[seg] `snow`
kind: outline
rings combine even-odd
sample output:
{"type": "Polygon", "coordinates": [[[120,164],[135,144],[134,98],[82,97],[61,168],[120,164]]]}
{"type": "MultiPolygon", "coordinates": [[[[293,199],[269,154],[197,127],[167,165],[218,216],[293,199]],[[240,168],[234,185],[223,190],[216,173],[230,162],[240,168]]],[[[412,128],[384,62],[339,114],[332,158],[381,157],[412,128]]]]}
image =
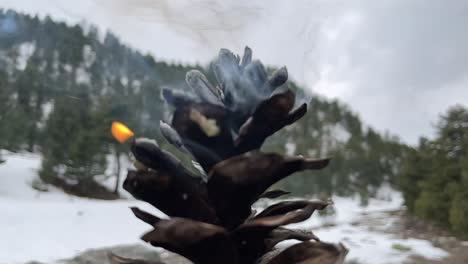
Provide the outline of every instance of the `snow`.
{"type": "MultiPolygon", "coordinates": [[[[116,160],[115,155],[111,154],[106,157],[107,163],[107,168],[103,175],[97,176],[96,179],[103,185],[110,190],[114,190],[116,183],[116,177],[115,177],[117,170],[117,164],[116,160]]],[[[122,183],[126,176],[128,168],[134,168],[132,163],[127,156],[121,154],[120,159],[121,164],[120,177],[120,184],[118,190],[120,195],[126,198],[131,198],[131,195],[124,190],[122,183]]]]}
{"type": "Polygon", "coordinates": [[[42,117],[43,115],[44,119],[48,119],[49,116],[52,112],[54,108],[54,104],[51,102],[47,102],[42,105],[42,117]]]}
{"type": "Polygon", "coordinates": [[[25,263],[32,260],[46,262],[72,257],[79,252],[87,249],[132,243],[142,243],[139,239],[140,235],[149,230],[148,226],[135,218],[128,207],[136,206],[160,216],[164,215],[146,203],[133,200],[101,201],[74,197],[63,193],[53,188],[48,192],[39,192],[30,187],[40,165],[40,156],[32,154],[16,154],[8,153],[1,156],[8,161],[0,166],[0,210],[2,214],[0,221],[0,263],[5,264],[25,263]]]}
{"type": "MultiPolygon", "coordinates": [[[[410,255],[420,255],[430,259],[440,259],[448,256],[448,253],[441,249],[432,246],[430,242],[423,240],[410,238],[408,239],[402,239],[386,232],[392,225],[396,218],[390,216],[384,213],[401,209],[403,205],[403,199],[402,194],[384,185],[379,191],[376,198],[370,200],[368,205],[364,207],[360,206],[360,199],[357,197],[353,198],[336,196],[332,199],[334,203],[333,208],[335,212],[333,215],[320,217],[316,214],[306,221],[298,224],[291,225],[288,227],[311,230],[320,238],[324,241],[333,243],[340,242],[344,244],[349,250],[347,257],[347,261],[354,260],[361,264],[386,264],[403,263],[410,255]],[[408,251],[400,251],[393,248],[394,245],[402,245],[411,249],[408,251]],[[380,219],[380,222],[374,223],[377,227],[373,226],[368,219],[380,219]]],[[[292,242],[282,242],[287,244],[292,242]]]]}
{"type": "Polygon", "coordinates": [[[76,69],[76,82],[77,84],[81,84],[90,85],[91,83],[91,77],[90,75],[83,66],[81,66],[76,69]]]}
{"type": "Polygon", "coordinates": [[[440,249],[434,247],[427,241],[412,238],[408,239],[399,239],[381,232],[377,232],[367,231],[365,228],[353,226],[349,224],[343,224],[337,227],[327,228],[318,231],[314,234],[328,242],[340,241],[350,250],[346,258],[349,261],[354,259],[357,263],[368,264],[372,264],[376,263],[383,264],[388,264],[403,263],[410,255],[420,255],[432,259],[440,259],[447,256],[446,252],[440,249]],[[408,251],[402,251],[393,249],[393,245],[402,245],[411,249],[408,251]]]}
{"type": "Polygon", "coordinates": [[[312,137],[320,137],[321,141],[319,148],[319,155],[329,155],[330,152],[334,150],[340,145],[345,144],[351,137],[351,133],[339,123],[325,123],[322,127],[320,132],[316,130],[311,133],[312,137]]]}
{"type": "Polygon", "coordinates": [[[37,122],[37,126],[41,129],[44,128],[49,117],[50,113],[52,113],[54,106],[53,102],[46,102],[41,106],[42,112],[42,116],[41,120],[37,122]]]}
{"type": "MultiPolygon", "coordinates": [[[[432,246],[430,242],[413,238],[403,239],[387,232],[397,218],[390,216],[384,213],[402,209],[403,199],[402,194],[394,190],[389,186],[384,185],[379,190],[375,198],[369,200],[369,204],[364,207],[360,206],[360,199],[356,196],[355,198],[334,196],[332,199],[334,203],[333,208],[335,213],[331,215],[321,216],[316,213],[311,218],[304,222],[287,226],[287,227],[307,230],[311,230],[320,238],[326,242],[336,243],[341,242],[350,250],[345,260],[349,261],[354,260],[358,263],[363,264],[388,264],[403,263],[410,255],[419,255],[429,259],[440,259],[448,256],[448,253],[441,249],[432,246]],[[408,251],[400,251],[392,247],[396,245],[400,245],[411,249],[408,251]],[[370,223],[368,219],[380,219],[379,223],[370,223]]],[[[297,241],[283,241],[277,246],[284,247],[297,242],[297,241]]]]}
{"type": "Polygon", "coordinates": [[[70,64],[64,64],[64,65],[63,67],[66,72],[71,73],[73,70],[73,66],[70,64]]]}
{"type": "Polygon", "coordinates": [[[84,45],[83,48],[83,62],[85,67],[88,68],[92,66],[96,59],[96,53],[95,53],[90,45],[84,45]]]}
{"type": "Polygon", "coordinates": [[[339,123],[335,125],[329,127],[330,131],[331,137],[336,139],[337,141],[345,143],[346,142],[351,138],[351,133],[345,128],[344,128],[342,124],[339,123]]]}
{"type": "Polygon", "coordinates": [[[34,179],[40,164],[40,160],[37,155],[25,154],[15,154],[2,152],[2,158],[6,160],[6,162],[0,165],[0,176],[1,180],[0,189],[0,199],[7,198],[23,198],[34,199],[37,193],[38,192],[31,188],[31,184],[34,179]]]}
{"type": "Polygon", "coordinates": [[[18,70],[24,70],[26,67],[29,59],[33,54],[36,48],[35,43],[31,42],[25,42],[21,44],[20,44],[18,48],[18,57],[16,58],[17,62],[16,66],[18,70]]]}
{"type": "Polygon", "coordinates": [[[19,200],[7,198],[0,198],[0,209],[2,213],[0,236],[3,237],[0,241],[0,263],[23,263],[33,260],[47,262],[70,257],[86,249],[110,246],[129,243],[141,243],[138,237],[150,228],[134,217],[128,208],[136,205],[147,210],[151,209],[148,205],[134,201],[119,201],[115,202],[101,201],[96,201],[66,197],[56,200],[43,199],[39,196],[36,200],[19,200]]]}
{"type": "MultiPolygon", "coordinates": [[[[72,197],[52,188],[46,193],[37,191],[31,188],[31,183],[36,177],[40,162],[40,155],[3,153],[3,158],[8,160],[0,166],[0,210],[2,214],[0,221],[0,263],[14,264],[32,261],[49,262],[71,257],[87,249],[134,243],[140,243],[139,236],[150,228],[134,217],[127,207],[136,206],[162,216],[163,214],[145,203],[130,199],[115,201],[101,201],[72,197]]],[[[388,216],[386,212],[402,208],[402,195],[385,185],[378,193],[378,199],[370,199],[368,206],[360,207],[358,198],[333,197],[335,214],[324,217],[315,214],[305,222],[290,226],[295,228],[310,229],[318,236],[328,242],[341,242],[350,250],[346,260],[355,260],[362,264],[370,263],[374,264],[403,263],[410,255],[418,254],[428,258],[438,259],[446,256],[447,253],[433,246],[427,241],[415,239],[402,239],[384,231],[396,220],[388,216]],[[376,219],[381,218],[382,222],[373,225],[367,221],[369,215],[376,219]],[[393,248],[397,244],[411,249],[407,253],[393,248]]],[[[284,241],[280,246],[293,243],[295,241],[284,241]]]]}
{"type": "Polygon", "coordinates": [[[294,155],[296,150],[296,144],[292,142],[287,142],[285,146],[286,150],[286,154],[289,155],[294,155]]]}

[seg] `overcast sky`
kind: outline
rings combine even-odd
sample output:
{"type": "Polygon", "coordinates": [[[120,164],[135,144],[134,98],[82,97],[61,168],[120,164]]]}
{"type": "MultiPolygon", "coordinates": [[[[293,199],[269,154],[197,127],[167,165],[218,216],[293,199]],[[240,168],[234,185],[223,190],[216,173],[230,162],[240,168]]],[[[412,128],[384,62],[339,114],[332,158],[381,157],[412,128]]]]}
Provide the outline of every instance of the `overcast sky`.
{"type": "Polygon", "coordinates": [[[364,122],[382,131],[388,130],[408,143],[416,143],[420,135],[429,136],[434,134],[433,125],[442,111],[455,104],[468,105],[468,1],[458,0],[378,0],[307,0],[285,1],[267,0],[263,1],[243,0],[220,1],[166,0],[82,0],[78,1],[60,0],[0,0],[0,7],[44,15],[49,14],[55,19],[75,23],[85,20],[105,30],[110,30],[120,36],[124,42],[144,52],[149,52],[157,58],[180,62],[194,62],[205,63],[216,55],[218,48],[225,47],[240,53],[246,44],[253,48],[254,56],[269,64],[288,67],[291,76],[312,91],[331,98],[337,98],[346,103],[361,116],[364,122]]]}

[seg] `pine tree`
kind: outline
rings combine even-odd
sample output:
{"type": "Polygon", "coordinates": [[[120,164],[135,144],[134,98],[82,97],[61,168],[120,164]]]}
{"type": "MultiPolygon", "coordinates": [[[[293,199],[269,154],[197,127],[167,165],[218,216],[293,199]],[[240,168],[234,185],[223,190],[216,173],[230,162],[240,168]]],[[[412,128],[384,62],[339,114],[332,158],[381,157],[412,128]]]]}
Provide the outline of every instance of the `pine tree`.
{"type": "Polygon", "coordinates": [[[421,140],[419,147],[409,152],[407,159],[403,164],[403,169],[398,178],[399,184],[404,194],[405,201],[410,211],[421,217],[429,219],[442,226],[447,227],[462,236],[468,236],[468,221],[465,216],[468,211],[466,204],[468,196],[467,190],[468,184],[467,174],[468,162],[468,109],[461,106],[456,106],[449,109],[446,115],[442,116],[437,126],[438,134],[437,138],[433,140],[421,140]]]}
{"type": "Polygon", "coordinates": [[[70,99],[61,99],[56,101],[54,109],[47,122],[47,126],[45,131],[49,136],[42,146],[43,158],[41,173],[41,178],[47,182],[52,182],[55,177],[64,177],[79,184],[83,184],[92,181],[94,176],[103,174],[105,167],[105,161],[106,145],[102,144],[107,133],[106,124],[101,124],[103,116],[97,111],[93,111],[88,96],[84,95],[81,97],[70,99]]]}

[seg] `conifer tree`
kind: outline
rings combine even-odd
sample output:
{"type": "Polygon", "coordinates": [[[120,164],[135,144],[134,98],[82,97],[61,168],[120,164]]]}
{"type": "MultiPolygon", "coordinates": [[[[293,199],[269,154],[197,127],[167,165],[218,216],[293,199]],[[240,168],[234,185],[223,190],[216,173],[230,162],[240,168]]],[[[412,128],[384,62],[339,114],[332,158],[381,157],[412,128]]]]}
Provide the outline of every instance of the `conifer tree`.
{"type": "Polygon", "coordinates": [[[468,109],[461,106],[456,106],[449,109],[446,114],[441,117],[437,127],[437,138],[433,140],[422,139],[417,149],[411,150],[403,163],[403,168],[398,179],[405,198],[405,202],[409,210],[419,216],[431,220],[440,225],[447,227],[462,236],[468,236],[468,221],[465,216],[468,211],[466,205],[467,197],[468,137],[468,109]]]}

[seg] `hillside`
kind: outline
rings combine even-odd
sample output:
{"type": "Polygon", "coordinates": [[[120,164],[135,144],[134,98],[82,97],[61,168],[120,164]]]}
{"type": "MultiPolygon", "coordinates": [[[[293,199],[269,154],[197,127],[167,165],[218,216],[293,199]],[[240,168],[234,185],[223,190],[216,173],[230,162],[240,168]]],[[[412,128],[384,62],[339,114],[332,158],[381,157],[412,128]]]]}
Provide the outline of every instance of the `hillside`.
{"type": "MultiPolygon", "coordinates": [[[[0,209],[2,213],[0,220],[0,236],[7,239],[0,240],[0,263],[16,264],[35,263],[51,264],[60,263],[108,263],[101,260],[79,262],[68,260],[77,254],[86,254],[86,250],[103,248],[117,252],[117,245],[133,246],[154,254],[166,255],[139,240],[138,236],[148,230],[148,226],[129,213],[129,207],[136,206],[154,214],[163,216],[161,212],[147,203],[131,199],[111,201],[102,201],[71,196],[52,188],[46,193],[28,188],[40,166],[40,154],[19,154],[4,152],[6,163],[0,165],[0,176],[2,180],[0,187],[0,209]],[[25,246],[25,241],[29,241],[33,237],[39,239],[40,243],[36,243],[32,246],[25,246]]],[[[374,264],[403,263],[415,255],[422,256],[429,259],[439,260],[447,256],[447,251],[434,246],[425,238],[408,237],[388,232],[398,227],[398,216],[393,213],[400,209],[403,201],[400,193],[383,187],[377,198],[370,198],[367,207],[360,206],[359,198],[333,196],[335,214],[311,218],[303,223],[295,224],[294,228],[314,231],[315,235],[326,238],[330,242],[343,242],[350,251],[347,257],[349,263],[374,264]]],[[[262,200],[254,206],[258,209],[265,207],[265,200],[262,200]]],[[[281,246],[295,242],[291,240],[283,242],[281,246]]],[[[129,256],[133,252],[125,252],[123,256],[129,256]]]]}
{"type": "MultiPolygon", "coordinates": [[[[213,78],[209,66],[170,64],[140,53],[124,45],[114,34],[98,32],[94,27],[69,26],[47,18],[43,20],[9,11],[0,11],[0,98],[2,102],[0,112],[0,149],[40,153],[42,158],[39,176],[42,181],[59,186],[75,194],[100,198],[113,198],[106,194],[94,195],[102,190],[98,179],[120,175],[118,171],[126,169],[120,164],[123,157],[127,155],[126,149],[114,143],[108,132],[111,120],[119,120],[129,125],[137,135],[160,139],[158,130],[159,120],[168,120],[168,107],[161,98],[161,89],[166,87],[186,90],[185,73],[194,68],[204,71],[209,78],[213,78]]],[[[289,180],[281,183],[284,187],[298,194],[348,195],[359,193],[364,200],[375,193],[382,182],[393,182],[406,148],[394,137],[381,134],[363,124],[357,115],[341,103],[313,95],[308,114],[298,124],[290,127],[286,133],[276,135],[268,140],[266,150],[314,156],[333,156],[333,161],[328,169],[315,173],[323,177],[308,177],[304,174],[294,176],[289,180]]],[[[294,89],[307,89],[292,82],[288,85],[294,89]]]]}

